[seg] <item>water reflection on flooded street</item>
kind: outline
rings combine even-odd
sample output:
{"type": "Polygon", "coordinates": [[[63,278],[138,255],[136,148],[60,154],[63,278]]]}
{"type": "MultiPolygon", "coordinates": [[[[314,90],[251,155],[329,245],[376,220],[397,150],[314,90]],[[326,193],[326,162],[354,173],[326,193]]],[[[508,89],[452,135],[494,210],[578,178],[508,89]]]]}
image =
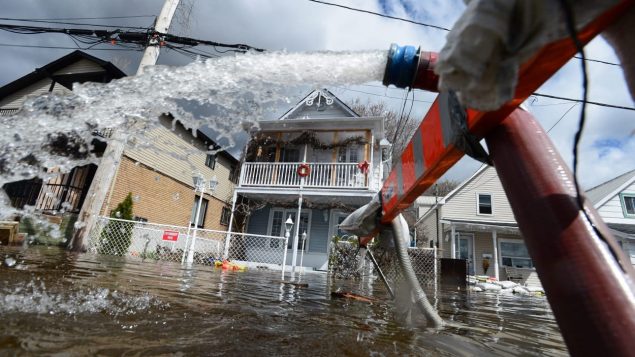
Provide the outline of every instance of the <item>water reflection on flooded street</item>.
{"type": "Polygon", "coordinates": [[[407,326],[396,318],[394,306],[381,282],[330,280],[326,274],[306,274],[301,277],[307,288],[280,283],[280,274],[266,271],[227,272],[209,267],[184,268],[179,264],[70,253],[54,248],[37,247],[26,250],[0,248],[1,258],[11,257],[18,262],[10,268],[4,264],[0,267],[0,314],[3,322],[0,328],[0,355],[42,354],[89,355],[158,355],[182,352],[186,355],[353,355],[566,355],[567,351],[546,299],[478,293],[469,294],[445,291],[437,295],[436,304],[448,326],[440,331],[427,330],[414,324],[407,326]],[[372,303],[331,297],[331,291],[351,291],[370,298],[372,303]]]}

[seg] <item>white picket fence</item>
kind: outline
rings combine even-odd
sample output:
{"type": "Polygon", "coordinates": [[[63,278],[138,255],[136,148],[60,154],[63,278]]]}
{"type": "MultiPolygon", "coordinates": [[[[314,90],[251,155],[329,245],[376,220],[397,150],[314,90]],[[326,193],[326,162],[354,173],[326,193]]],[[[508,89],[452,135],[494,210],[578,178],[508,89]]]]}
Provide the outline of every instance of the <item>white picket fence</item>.
{"type": "Polygon", "coordinates": [[[281,269],[285,262],[286,241],[284,237],[271,236],[192,228],[179,226],[125,220],[107,217],[100,217],[89,235],[88,251],[99,254],[139,257],[145,259],[163,260],[184,263],[190,258],[192,263],[208,265],[213,265],[215,261],[227,259],[233,262],[253,267],[273,269],[281,269]],[[196,231],[196,239],[193,238],[196,231]]]}

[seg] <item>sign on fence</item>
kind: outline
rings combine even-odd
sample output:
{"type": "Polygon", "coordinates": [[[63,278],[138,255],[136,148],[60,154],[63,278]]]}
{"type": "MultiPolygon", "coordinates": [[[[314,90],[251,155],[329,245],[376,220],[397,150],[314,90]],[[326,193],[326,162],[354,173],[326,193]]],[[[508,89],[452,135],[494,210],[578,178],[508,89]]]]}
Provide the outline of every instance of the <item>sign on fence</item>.
{"type": "Polygon", "coordinates": [[[163,233],[162,239],[165,241],[177,241],[178,239],[179,232],[175,231],[165,230],[163,233]]]}

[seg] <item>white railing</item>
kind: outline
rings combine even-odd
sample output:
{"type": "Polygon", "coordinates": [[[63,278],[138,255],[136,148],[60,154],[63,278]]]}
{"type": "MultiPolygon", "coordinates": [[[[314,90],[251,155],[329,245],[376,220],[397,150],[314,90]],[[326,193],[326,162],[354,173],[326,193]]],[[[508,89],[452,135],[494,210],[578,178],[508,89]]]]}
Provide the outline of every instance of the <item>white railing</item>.
{"type": "Polygon", "coordinates": [[[356,163],[307,163],[310,170],[309,174],[303,178],[298,173],[298,168],[303,163],[258,163],[248,162],[243,164],[240,181],[240,186],[294,187],[327,188],[341,188],[366,189],[373,187],[372,182],[371,168],[370,167],[365,175],[356,163]]]}

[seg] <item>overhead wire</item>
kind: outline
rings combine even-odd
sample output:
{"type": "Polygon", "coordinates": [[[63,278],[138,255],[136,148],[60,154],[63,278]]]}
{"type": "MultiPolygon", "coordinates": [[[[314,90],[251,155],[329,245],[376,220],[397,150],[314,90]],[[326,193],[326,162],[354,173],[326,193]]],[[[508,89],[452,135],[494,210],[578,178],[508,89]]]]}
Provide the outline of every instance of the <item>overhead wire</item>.
{"type": "MultiPolygon", "coordinates": [[[[307,0],[310,2],[330,6],[341,8],[348,10],[372,15],[390,19],[409,23],[417,25],[437,29],[443,31],[451,31],[451,29],[446,27],[441,26],[417,21],[410,19],[388,15],[380,13],[362,9],[356,8],[335,3],[328,2],[319,0],[307,0]]],[[[612,62],[594,59],[590,59],[585,57],[584,59],[578,56],[574,56],[574,58],[591,62],[601,63],[604,64],[621,67],[621,64],[612,62]]]]}

